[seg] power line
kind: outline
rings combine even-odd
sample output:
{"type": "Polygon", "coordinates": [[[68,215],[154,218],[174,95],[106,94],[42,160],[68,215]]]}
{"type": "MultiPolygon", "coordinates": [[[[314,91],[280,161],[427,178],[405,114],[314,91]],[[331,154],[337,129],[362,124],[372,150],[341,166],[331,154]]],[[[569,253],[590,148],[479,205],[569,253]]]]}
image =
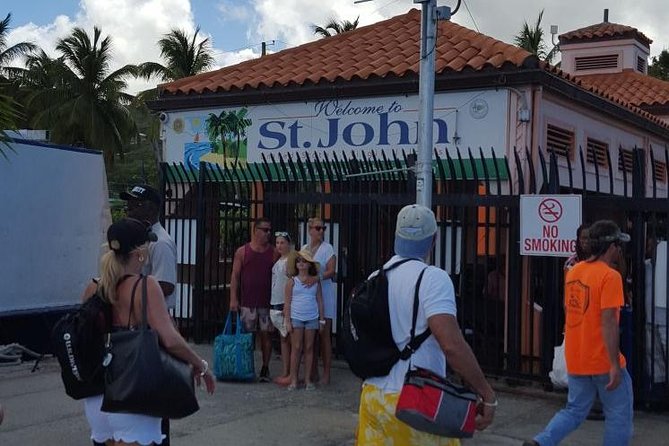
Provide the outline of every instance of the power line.
{"type": "Polygon", "coordinates": [[[467,4],[466,0],[462,0],[463,3],[478,33],[479,32],[480,34],[480,30],[472,14],[468,5],[467,4]]]}

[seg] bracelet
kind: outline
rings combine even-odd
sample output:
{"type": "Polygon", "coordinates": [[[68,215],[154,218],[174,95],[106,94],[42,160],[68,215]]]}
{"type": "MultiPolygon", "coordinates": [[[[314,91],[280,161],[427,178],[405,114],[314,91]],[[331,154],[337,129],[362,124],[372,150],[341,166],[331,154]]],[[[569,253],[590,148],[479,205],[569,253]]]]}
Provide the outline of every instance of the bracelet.
{"type": "Polygon", "coordinates": [[[319,324],[324,325],[326,324],[326,321],[323,319],[319,319],[319,324]]]}
{"type": "Polygon", "coordinates": [[[209,367],[209,365],[207,361],[203,359],[201,359],[201,361],[203,368],[200,373],[200,377],[204,377],[208,371],[209,367]]]}
{"type": "Polygon", "coordinates": [[[495,398],[494,402],[487,402],[483,400],[481,400],[481,404],[487,407],[497,407],[498,405],[498,400],[499,399],[495,398]]]}

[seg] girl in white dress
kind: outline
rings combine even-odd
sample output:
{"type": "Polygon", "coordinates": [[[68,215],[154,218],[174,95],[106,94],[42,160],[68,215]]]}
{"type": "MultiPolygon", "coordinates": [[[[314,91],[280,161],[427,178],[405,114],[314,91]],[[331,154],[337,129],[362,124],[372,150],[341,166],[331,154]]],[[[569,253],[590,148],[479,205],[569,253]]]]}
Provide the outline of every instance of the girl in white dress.
{"type": "Polygon", "coordinates": [[[282,375],[274,379],[275,383],[281,385],[290,385],[290,337],[287,331],[284,321],[284,309],[286,284],[289,279],[287,275],[286,268],[289,253],[293,250],[291,239],[287,231],[279,231],[274,233],[275,239],[275,247],[281,256],[272,267],[272,283],[270,307],[270,319],[280,334],[281,346],[281,354],[283,369],[282,375]]]}
{"type": "MultiPolygon", "coordinates": [[[[319,265],[319,277],[311,278],[306,282],[309,286],[319,281],[322,287],[324,307],[325,327],[320,336],[320,347],[323,363],[323,374],[319,384],[329,384],[332,356],[332,347],[331,338],[333,322],[336,318],[337,307],[336,296],[336,285],[333,279],[336,274],[336,258],[333,246],[325,241],[325,227],[322,219],[316,217],[308,219],[308,227],[310,242],[302,247],[302,250],[308,251],[319,265]]],[[[317,367],[314,367],[314,375],[317,376],[317,367]]]]}

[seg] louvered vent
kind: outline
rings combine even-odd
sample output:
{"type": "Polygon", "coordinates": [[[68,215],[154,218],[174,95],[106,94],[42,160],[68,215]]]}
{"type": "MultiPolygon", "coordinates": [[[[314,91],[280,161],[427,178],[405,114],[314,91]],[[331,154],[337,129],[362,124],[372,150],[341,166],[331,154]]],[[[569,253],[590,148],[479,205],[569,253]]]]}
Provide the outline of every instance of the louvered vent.
{"type": "Polygon", "coordinates": [[[599,69],[618,68],[618,54],[611,54],[609,55],[604,55],[581,57],[575,57],[575,65],[576,71],[592,70],[599,69]]]}
{"type": "Polygon", "coordinates": [[[666,163],[655,160],[653,167],[654,178],[656,182],[661,183],[666,183],[667,179],[667,167],[666,163]]]}
{"type": "Polygon", "coordinates": [[[622,172],[623,171],[630,173],[632,172],[633,164],[633,152],[632,150],[620,148],[619,150],[618,163],[618,170],[622,172]]]}
{"type": "Polygon", "coordinates": [[[572,131],[549,124],[547,126],[547,141],[546,146],[549,153],[554,152],[557,156],[573,158],[572,157],[574,142],[574,134],[572,131]]]}
{"type": "Polygon", "coordinates": [[[645,74],[646,64],[646,60],[642,57],[637,57],[637,71],[638,71],[645,74]]]}
{"type": "Polygon", "coordinates": [[[608,168],[608,158],[607,160],[608,145],[607,143],[590,138],[587,138],[587,162],[592,164],[596,164],[601,167],[608,168]]]}

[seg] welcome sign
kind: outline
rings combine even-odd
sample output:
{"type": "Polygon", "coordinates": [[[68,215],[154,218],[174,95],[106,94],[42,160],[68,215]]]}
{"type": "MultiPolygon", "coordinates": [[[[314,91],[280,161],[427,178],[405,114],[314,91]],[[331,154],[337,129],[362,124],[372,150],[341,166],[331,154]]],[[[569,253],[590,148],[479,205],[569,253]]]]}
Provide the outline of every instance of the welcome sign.
{"type": "MultiPolygon", "coordinates": [[[[168,112],[163,125],[166,140],[168,161],[183,161],[196,169],[200,161],[224,164],[261,161],[263,157],[286,155],[303,157],[316,155],[367,154],[396,151],[399,155],[416,149],[418,130],[418,95],[351,99],[341,98],[295,103],[288,103],[191,111],[168,112]]],[[[462,154],[467,157],[466,148],[472,148],[477,154],[480,146],[487,155],[494,146],[501,155],[506,142],[508,105],[508,91],[478,90],[474,91],[436,94],[434,99],[433,144],[438,153],[444,156],[447,150],[454,154],[455,147],[463,148],[462,154]]]]}

